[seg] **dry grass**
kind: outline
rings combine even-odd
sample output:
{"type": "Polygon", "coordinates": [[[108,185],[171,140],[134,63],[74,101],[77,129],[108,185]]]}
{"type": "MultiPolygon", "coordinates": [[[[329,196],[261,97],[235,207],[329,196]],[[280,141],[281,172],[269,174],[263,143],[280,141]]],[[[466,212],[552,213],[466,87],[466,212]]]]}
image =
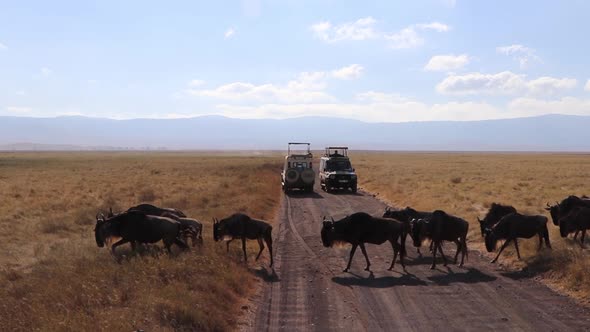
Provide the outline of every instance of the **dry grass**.
{"type": "MultiPolygon", "coordinates": [[[[423,210],[441,209],[464,218],[470,222],[469,240],[471,248],[485,252],[477,218],[482,218],[492,202],[514,205],[521,213],[549,215],[544,209],[546,203],[560,200],[571,194],[590,194],[590,156],[581,154],[501,154],[463,153],[358,153],[352,156],[363,188],[400,207],[410,206],[423,210]]],[[[522,262],[517,261],[513,247],[508,247],[499,260],[512,269],[523,269],[541,277],[545,282],[582,300],[590,298],[590,256],[587,250],[582,250],[573,241],[560,238],[557,228],[549,221],[550,235],[554,250],[536,253],[536,239],[521,241],[522,262]]]]}
{"type": "MultiPolygon", "coordinates": [[[[0,318],[3,330],[108,330],[227,330],[235,327],[242,300],[255,289],[257,277],[241,263],[241,252],[237,244],[227,256],[225,246],[212,241],[210,222],[212,216],[222,217],[239,210],[256,217],[272,221],[281,196],[278,176],[281,159],[273,155],[247,156],[243,155],[191,153],[29,153],[0,153],[0,252],[0,318]],[[95,215],[99,209],[106,210],[111,206],[117,212],[140,201],[177,208],[205,223],[205,246],[188,253],[175,253],[172,257],[128,254],[129,258],[118,265],[106,250],[96,247],[93,232],[95,215]]],[[[262,260],[267,261],[267,251],[262,260]]]]}

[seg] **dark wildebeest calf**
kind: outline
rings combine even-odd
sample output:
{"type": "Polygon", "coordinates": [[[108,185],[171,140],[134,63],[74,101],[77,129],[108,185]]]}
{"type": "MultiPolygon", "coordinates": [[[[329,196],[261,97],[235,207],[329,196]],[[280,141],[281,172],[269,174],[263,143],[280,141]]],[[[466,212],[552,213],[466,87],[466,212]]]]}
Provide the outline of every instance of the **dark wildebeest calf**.
{"type": "Polygon", "coordinates": [[[115,248],[128,242],[135,243],[155,243],[162,240],[169,253],[171,245],[175,244],[184,249],[188,249],[187,245],[179,239],[183,232],[192,230],[184,228],[178,221],[168,218],[149,215],[136,211],[130,211],[121,213],[110,218],[97,217],[97,222],[95,228],[95,236],[96,242],[99,247],[103,247],[105,243],[105,239],[112,236],[120,237],[122,239],[112,245],[111,250],[115,255],[115,248]]]}
{"type": "Polygon", "coordinates": [[[511,213],[515,213],[518,211],[514,207],[495,203],[492,203],[491,207],[485,216],[483,220],[478,218],[477,218],[479,223],[482,237],[485,237],[485,228],[490,228],[496,224],[502,217],[511,213]]]}
{"type": "Polygon", "coordinates": [[[547,247],[551,248],[547,226],[548,219],[544,216],[540,215],[529,216],[518,213],[512,213],[505,216],[494,226],[485,230],[485,244],[488,252],[494,251],[498,240],[504,239],[505,241],[495,258],[490,262],[495,263],[502,252],[512,240],[514,243],[518,258],[521,259],[517,242],[517,238],[531,238],[537,234],[539,238],[539,245],[538,249],[540,250],[544,239],[547,247]]]}
{"type": "Polygon", "coordinates": [[[229,251],[229,244],[233,239],[240,238],[242,241],[242,246],[244,257],[244,261],[247,262],[246,243],[246,239],[257,239],[260,249],[260,250],[255,259],[258,260],[264,248],[263,240],[267,244],[270,255],[270,267],[273,266],[272,239],[272,226],[261,220],[254,219],[242,213],[237,213],[221,220],[214,219],[213,232],[214,241],[218,241],[228,239],[227,244],[227,251],[229,251]]]}
{"type": "Polygon", "coordinates": [[[347,272],[350,268],[351,262],[357,247],[360,246],[362,252],[365,257],[367,264],[365,270],[370,271],[370,262],[364,244],[368,243],[380,245],[386,241],[390,242],[392,246],[394,255],[389,270],[393,269],[398,253],[400,251],[400,262],[405,271],[405,266],[403,258],[406,254],[405,245],[401,240],[405,235],[404,227],[403,223],[392,219],[373,217],[365,212],[358,212],[337,221],[333,220],[329,221],[324,218],[321,233],[322,244],[326,247],[330,247],[339,242],[352,244],[348,263],[344,271],[347,272]]]}
{"type": "Polygon", "coordinates": [[[192,242],[192,246],[195,247],[196,243],[201,244],[203,243],[202,233],[203,225],[198,220],[191,218],[176,218],[175,220],[179,222],[182,225],[187,228],[190,228],[194,231],[190,232],[183,232],[183,241],[188,244],[188,238],[190,237],[192,242]]]}
{"type": "Polygon", "coordinates": [[[445,267],[447,265],[447,261],[442,249],[442,241],[451,241],[455,243],[457,247],[454,259],[456,265],[460,251],[462,253],[461,262],[459,266],[463,266],[465,257],[469,255],[466,243],[466,239],[469,226],[468,222],[458,217],[450,215],[441,210],[437,210],[432,213],[432,217],[430,220],[424,219],[420,219],[412,222],[412,232],[414,235],[414,245],[419,247],[425,234],[430,234],[434,246],[432,251],[433,255],[433,259],[431,269],[435,269],[437,248],[442,255],[445,267]]]}
{"type": "MultiPolygon", "coordinates": [[[[384,210],[383,218],[391,218],[395,219],[404,223],[405,230],[410,236],[415,243],[413,235],[411,231],[411,221],[415,219],[424,219],[429,220],[432,216],[432,212],[418,211],[410,207],[406,207],[405,209],[398,210],[394,210],[388,207],[384,210]]],[[[419,247],[416,247],[417,253],[421,258],[422,256],[419,247]]],[[[430,234],[424,234],[424,237],[421,241],[425,239],[430,238],[430,234]]],[[[433,245],[431,240],[430,247],[430,251],[432,251],[433,245]]],[[[403,242],[405,245],[406,236],[403,237],[403,242]]]]}
{"type": "Polygon", "coordinates": [[[584,248],[584,243],[586,232],[586,230],[590,229],[590,208],[583,206],[577,206],[572,209],[566,216],[560,218],[559,222],[560,234],[563,238],[567,237],[569,233],[575,232],[577,233],[581,231],[582,233],[580,243],[581,247],[584,248]]]}

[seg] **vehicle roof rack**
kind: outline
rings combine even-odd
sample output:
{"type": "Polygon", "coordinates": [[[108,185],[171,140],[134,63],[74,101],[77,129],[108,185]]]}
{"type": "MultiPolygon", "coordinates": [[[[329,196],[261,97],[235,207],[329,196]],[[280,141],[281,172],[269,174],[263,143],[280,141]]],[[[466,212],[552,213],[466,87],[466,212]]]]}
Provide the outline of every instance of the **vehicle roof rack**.
{"type": "Polygon", "coordinates": [[[331,147],[326,147],[325,150],[324,156],[331,157],[348,157],[348,147],[342,146],[329,146],[331,147]]]}
{"type": "Polygon", "coordinates": [[[292,155],[291,150],[291,145],[307,145],[307,151],[306,155],[307,155],[311,156],[310,143],[304,142],[289,142],[288,145],[288,155],[292,155]]]}

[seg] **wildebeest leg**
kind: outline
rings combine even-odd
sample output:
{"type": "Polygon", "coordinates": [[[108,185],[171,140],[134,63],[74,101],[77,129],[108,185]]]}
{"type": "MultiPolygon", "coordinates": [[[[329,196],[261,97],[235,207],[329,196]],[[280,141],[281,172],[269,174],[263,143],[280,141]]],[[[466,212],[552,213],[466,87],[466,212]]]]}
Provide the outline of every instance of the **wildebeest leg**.
{"type": "Polygon", "coordinates": [[[582,230],[582,233],[580,241],[581,248],[584,248],[584,244],[585,238],[586,230],[582,230]]]}
{"type": "Polygon", "coordinates": [[[518,259],[520,260],[521,258],[519,251],[517,240],[517,238],[514,238],[514,243],[516,250],[518,259]]]}
{"type": "Polygon", "coordinates": [[[122,239],[112,245],[111,247],[111,251],[114,256],[115,254],[115,248],[130,241],[125,239],[122,239]]]}
{"type": "Polygon", "coordinates": [[[574,235],[574,238],[572,239],[576,240],[578,235],[580,231],[578,230],[577,229],[574,235]]]}
{"type": "Polygon", "coordinates": [[[274,266],[273,265],[273,260],[272,243],[272,236],[269,232],[265,237],[264,239],[267,245],[269,251],[270,257],[270,267],[274,266]]]}
{"type": "Polygon", "coordinates": [[[461,247],[462,253],[462,257],[461,262],[459,266],[462,267],[464,263],[464,258],[468,255],[468,251],[466,243],[466,234],[461,240],[462,243],[461,247]]]}
{"type": "Polygon", "coordinates": [[[233,242],[233,238],[229,240],[226,242],[226,252],[229,252],[229,245],[232,240],[233,242]]]}
{"type": "Polygon", "coordinates": [[[491,263],[495,263],[504,249],[506,248],[509,243],[510,243],[511,239],[507,239],[509,240],[506,240],[500,249],[497,255],[491,262],[491,263]]]}
{"type": "Polygon", "coordinates": [[[419,258],[422,258],[422,255],[420,251],[420,248],[416,248],[417,250],[417,254],[419,258]]]}
{"type": "Polygon", "coordinates": [[[349,268],[350,268],[351,262],[355,252],[358,245],[357,244],[353,244],[351,249],[348,263],[344,271],[342,272],[348,272],[349,268]]]}
{"type": "Polygon", "coordinates": [[[429,251],[432,252],[433,250],[433,240],[431,239],[429,247],[429,251]]]}
{"type": "Polygon", "coordinates": [[[545,227],[543,231],[543,236],[545,240],[545,244],[547,248],[551,249],[552,248],[550,243],[549,234],[547,227],[545,227]]]}
{"type": "Polygon", "coordinates": [[[262,238],[259,237],[257,240],[260,248],[260,250],[257,256],[256,255],[256,260],[258,260],[261,254],[264,249],[264,246],[262,238]]]}
{"type": "Polygon", "coordinates": [[[365,271],[370,271],[370,265],[371,265],[365,248],[364,243],[360,243],[359,245],[364,256],[366,260],[367,265],[366,266],[365,271]]]}
{"type": "Polygon", "coordinates": [[[244,257],[244,262],[247,263],[247,259],[246,246],[246,238],[244,237],[242,237],[242,246],[244,257]]]}
{"type": "MultiPolygon", "coordinates": [[[[395,261],[396,261],[399,249],[396,241],[392,240],[390,240],[391,246],[392,244],[393,254],[393,259],[391,264],[389,268],[387,269],[391,271],[394,267],[395,261]]],[[[402,266],[405,270],[405,268],[403,260],[403,255],[400,254],[400,261],[402,265],[402,266]]]]}
{"type": "Polygon", "coordinates": [[[454,259],[454,264],[457,264],[458,255],[461,250],[461,244],[457,239],[455,242],[457,247],[456,252],[454,259]]]}
{"type": "Polygon", "coordinates": [[[539,233],[538,236],[539,236],[539,240],[538,251],[540,251],[542,247],[543,236],[542,233],[539,233]]]}
{"type": "MultiPolygon", "coordinates": [[[[430,268],[431,269],[435,269],[436,255],[436,251],[438,250],[436,250],[438,246],[438,242],[436,242],[435,245],[433,252],[433,259],[432,264],[430,268]]],[[[441,252],[442,254],[442,251],[441,252]]]]}
{"type": "Polygon", "coordinates": [[[435,252],[437,247],[443,259],[444,264],[442,265],[447,266],[447,260],[442,249],[442,241],[437,241],[435,245],[434,251],[435,249],[435,252]]]}

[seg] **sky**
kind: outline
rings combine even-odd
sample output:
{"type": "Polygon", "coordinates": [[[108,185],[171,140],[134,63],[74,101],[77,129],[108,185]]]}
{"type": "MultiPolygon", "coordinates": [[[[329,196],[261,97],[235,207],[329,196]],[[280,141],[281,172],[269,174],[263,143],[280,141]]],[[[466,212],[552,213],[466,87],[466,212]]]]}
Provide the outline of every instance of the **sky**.
{"type": "Polygon", "coordinates": [[[555,114],[590,115],[590,45],[587,41],[590,18],[590,1],[574,0],[552,1],[476,1],[454,0],[379,1],[293,0],[187,1],[16,1],[0,0],[0,116],[22,116],[45,117],[76,115],[119,119],[140,118],[178,118],[208,115],[220,115],[237,118],[288,118],[306,116],[323,116],[355,119],[370,122],[394,122],[448,120],[479,120],[555,114]]]}

